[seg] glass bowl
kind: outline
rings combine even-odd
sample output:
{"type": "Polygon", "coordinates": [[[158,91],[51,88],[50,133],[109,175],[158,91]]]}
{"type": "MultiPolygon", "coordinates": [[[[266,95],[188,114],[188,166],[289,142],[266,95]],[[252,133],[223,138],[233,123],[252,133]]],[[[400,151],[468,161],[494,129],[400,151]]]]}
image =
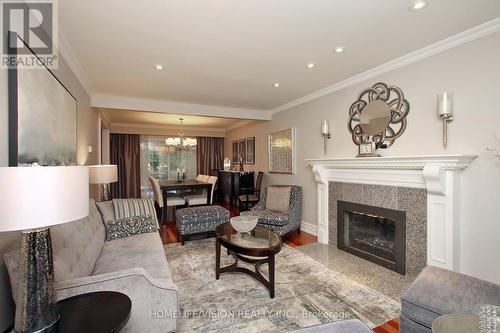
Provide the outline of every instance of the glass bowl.
{"type": "Polygon", "coordinates": [[[256,227],[258,220],[258,218],[254,216],[238,216],[230,219],[230,222],[233,228],[237,231],[241,233],[242,233],[248,232],[252,230],[256,227]]]}

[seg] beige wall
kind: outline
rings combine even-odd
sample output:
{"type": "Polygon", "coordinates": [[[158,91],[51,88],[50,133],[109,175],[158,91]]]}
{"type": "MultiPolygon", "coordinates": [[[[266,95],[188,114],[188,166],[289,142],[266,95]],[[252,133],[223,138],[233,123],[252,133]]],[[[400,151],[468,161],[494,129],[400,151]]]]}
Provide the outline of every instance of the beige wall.
{"type": "MultiPolygon", "coordinates": [[[[98,121],[97,112],[90,107],[90,98],[85,91],[62,57],[59,57],[59,69],[53,72],[76,98],[78,102],[77,131],[77,157],[79,165],[87,165],[97,163],[97,150],[98,134],[97,127],[98,121]],[[94,153],[88,154],[88,145],[92,145],[94,149],[94,153]]],[[[8,101],[7,94],[8,90],[7,81],[7,71],[0,68],[0,166],[8,166],[8,101]]],[[[3,332],[12,323],[13,317],[13,306],[10,293],[9,284],[5,269],[3,259],[0,259],[0,332],[3,332]]],[[[19,239],[19,233],[0,233],[0,256],[19,239]]],[[[92,192],[95,192],[95,188],[91,188],[92,192]]]]}
{"type": "Polygon", "coordinates": [[[411,105],[406,132],[398,139],[393,147],[381,153],[387,156],[458,154],[474,153],[480,156],[464,173],[462,188],[461,221],[457,221],[461,229],[461,271],[495,282],[500,284],[500,265],[496,264],[500,250],[500,217],[497,210],[500,200],[500,160],[494,159],[486,149],[486,145],[495,145],[495,136],[500,140],[500,60],[500,32],[492,35],[396,70],[367,81],[274,115],[272,121],[240,128],[230,132],[226,135],[225,156],[231,156],[231,141],[252,136],[256,136],[256,166],[245,166],[249,170],[261,170],[267,172],[267,132],[293,127],[297,127],[297,175],[273,175],[266,173],[266,183],[292,183],[304,186],[304,204],[303,221],[317,226],[317,204],[316,185],[311,171],[303,159],[323,157],[323,140],[320,132],[321,122],[326,119],[330,124],[332,137],[328,142],[328,157],[353,157],[358,153],[347,129],[347,116],[350,105],[357,97],[360,91],[379,81],[401,87],[411,105]],[[449,125],[449,145],[447,151],[442,148],[442,124],[436,113],[437,94],[443,91],[455,92],[455,120],[449,125]]]}

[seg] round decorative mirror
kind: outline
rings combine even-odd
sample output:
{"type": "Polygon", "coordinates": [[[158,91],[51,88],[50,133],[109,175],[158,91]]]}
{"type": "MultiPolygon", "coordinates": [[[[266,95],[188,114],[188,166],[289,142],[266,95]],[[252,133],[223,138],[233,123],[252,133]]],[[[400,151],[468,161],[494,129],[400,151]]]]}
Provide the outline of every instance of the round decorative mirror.
{"type": "Polygon", "coordinates": [[[406,120],[410,107],[409,103],[404,97],[402,90],[395,86],[389,86],[385,83],[379,82],[361,92],[358,99],[350,106],[348,127],[352,135],[353,142],[359,146],[360,150],[360,156],[376,156],[375,149],[382,148],[387,148],[391,146],[397,138],[401,136],[406,128],[407,120],[406,120]]]}
{"type": "Polygon", "coordinates": [[[374,100],[366,105],[363,110],[360,116],[360,126],[364,133],[371,135],[375,135],[385,130],[388,126],[390,122],[391,118],[391,113],[390,108],[388,104],[381,100],[374,100]]]}

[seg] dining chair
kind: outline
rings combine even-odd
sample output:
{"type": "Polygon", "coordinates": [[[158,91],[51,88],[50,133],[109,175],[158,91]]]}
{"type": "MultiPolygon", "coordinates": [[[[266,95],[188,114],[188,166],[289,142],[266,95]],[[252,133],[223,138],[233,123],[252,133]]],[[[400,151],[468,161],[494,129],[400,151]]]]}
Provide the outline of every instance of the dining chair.
{"type": "Polygon", "coordinates": [[[185,199],[181,197],[174,195],[168,195],[167,200],[167,207],[165,207],[165,203],[162,190],[159,183],[157,179],[149,175],[149,180],[151,184],[153,190],[155,201],[155,207],[157,211],[157,215],[162,217],[158,219],[162,223],[166,222],[167,214],[167,208],[169,207],[173,207],[174,213],[173,215],[175,220],[175,214],[176,206],[182,206],[186,204],[185,199]]]}
{"type": "Polygon", "coordinates": [[[207,182],[211,184],[211,188],[210,201],[211,202],[207,203],[207,194],[205,189],[204,193],[185,197],[186,204],[189,206],[203,205],[207,205],[212,204],[215,186],[217,182],[217,177],[213,176],[209,176],[208,180],[207,182]]]}
{"type": "Polygon", "coordinates": [[[239,205],[240,211],[243,211],[243,205],[245,211],[257,204],[260,200],[262,183],[264,174],[261,170],[258,174],[256,184],[254,188],[240,188],[242,195],[239,196],[239,205]]]}

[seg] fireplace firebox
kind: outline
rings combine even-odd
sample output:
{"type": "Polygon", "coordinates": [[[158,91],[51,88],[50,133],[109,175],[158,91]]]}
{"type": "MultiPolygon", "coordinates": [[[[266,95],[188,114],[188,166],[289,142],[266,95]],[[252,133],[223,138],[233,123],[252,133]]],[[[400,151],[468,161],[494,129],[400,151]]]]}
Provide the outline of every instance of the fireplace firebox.
{"type": "Polygon", "coordinates": [[[406,213],[402,211],[384,208],[343,201],[337,201],[338,238],[337,247],[340,249],[358,256],[404,275],[406,263],[406,213]]]}

